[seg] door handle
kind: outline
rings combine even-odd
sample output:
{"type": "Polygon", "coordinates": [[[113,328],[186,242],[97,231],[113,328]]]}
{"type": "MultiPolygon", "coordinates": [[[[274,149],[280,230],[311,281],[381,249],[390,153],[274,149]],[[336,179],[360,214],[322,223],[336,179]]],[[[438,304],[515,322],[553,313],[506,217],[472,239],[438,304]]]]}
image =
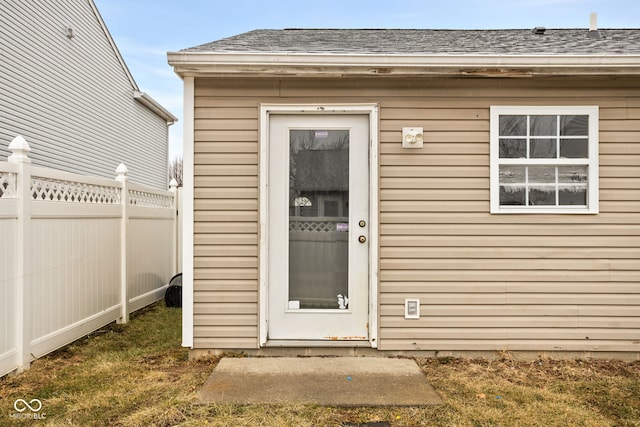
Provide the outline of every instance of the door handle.
{"type": "Polygon", "coordinates": [[[362,236],[359,236],[358,241],[361,243],[365,243],[367,239],[366,238],[364,235],[360,235],[362,236]]]}

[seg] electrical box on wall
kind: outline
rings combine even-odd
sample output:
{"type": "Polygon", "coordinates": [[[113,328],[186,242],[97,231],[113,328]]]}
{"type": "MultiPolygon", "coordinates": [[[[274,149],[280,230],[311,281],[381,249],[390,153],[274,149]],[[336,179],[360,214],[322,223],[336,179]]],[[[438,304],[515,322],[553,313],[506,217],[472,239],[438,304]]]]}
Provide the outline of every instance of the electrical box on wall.
{"type": "Polygon", "coordinates": [[[405,319],[420,319],[420,300],[417,298],[406,298],[405,301],[405,319]]]}
{"type": "Polygon", "coordinates": [[[403,148],[423,148],[423,127],[407,127],[403,129],[403,138],[402,143],[403,148]]]}

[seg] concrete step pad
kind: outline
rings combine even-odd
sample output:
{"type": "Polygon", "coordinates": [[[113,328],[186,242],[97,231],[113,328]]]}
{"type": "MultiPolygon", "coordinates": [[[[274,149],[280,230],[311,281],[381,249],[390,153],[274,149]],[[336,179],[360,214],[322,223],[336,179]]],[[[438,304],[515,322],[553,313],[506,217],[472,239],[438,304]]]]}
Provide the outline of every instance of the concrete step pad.
{"type": "Polygon", "coordinates": [[[287,357],[265,358],[223,358],[198,393],[202,403],[271,404],[294,403],[313,404],[327,406],[425,406],[443,403],[441,399],[414,360],[379,357],[316,357],[294,358],[287,357]]]}

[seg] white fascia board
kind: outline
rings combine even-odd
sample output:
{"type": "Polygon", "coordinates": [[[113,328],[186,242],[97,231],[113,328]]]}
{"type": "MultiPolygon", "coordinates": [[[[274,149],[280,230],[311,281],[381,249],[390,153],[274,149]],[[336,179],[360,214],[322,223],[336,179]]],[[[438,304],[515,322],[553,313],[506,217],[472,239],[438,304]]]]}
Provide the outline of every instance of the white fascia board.
{"type": "Polygon", "coordinates": [[[377,55],[355,54],[282,53],[192,52],[176,52],[167,54],[169,62],[180,75],[216,74],[221,75],[227,74],[244,75],[249,74],[272,75],[293,74],[338,75],[385,75],[449,74],[492,75],[518,74],[518,70],[522,70],[522,74],[556,74],[561,71],[570,74],[640,74],[640,55],[459,55],[451,54],[429,55],[377,55]]]}
{"type": "Polygon", "coordinates": [[[145,93],[138,90],[134,90],[134,98],[142,104],[161,118],[165,120],[169,126],[178,121],[178,118],[176,117],[154,99],[150,96],[145,93]]]}

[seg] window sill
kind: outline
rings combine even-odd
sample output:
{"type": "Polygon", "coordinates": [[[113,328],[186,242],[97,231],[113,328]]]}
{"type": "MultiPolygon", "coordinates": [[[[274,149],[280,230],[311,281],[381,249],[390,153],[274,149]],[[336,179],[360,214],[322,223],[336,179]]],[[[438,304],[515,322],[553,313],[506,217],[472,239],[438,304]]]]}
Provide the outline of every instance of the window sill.
{"type": "Polygon", "coordinates": [[[551,214],[568,215],[566,214],[575,215],[594,215],[599,213],[598,209],[581,208],[579,209],[555,208],[538,208],[540,209],[526,207],[526,208],[517,209],[519,208],[505,208],[491,209],[491,214],[551,214]]]}

